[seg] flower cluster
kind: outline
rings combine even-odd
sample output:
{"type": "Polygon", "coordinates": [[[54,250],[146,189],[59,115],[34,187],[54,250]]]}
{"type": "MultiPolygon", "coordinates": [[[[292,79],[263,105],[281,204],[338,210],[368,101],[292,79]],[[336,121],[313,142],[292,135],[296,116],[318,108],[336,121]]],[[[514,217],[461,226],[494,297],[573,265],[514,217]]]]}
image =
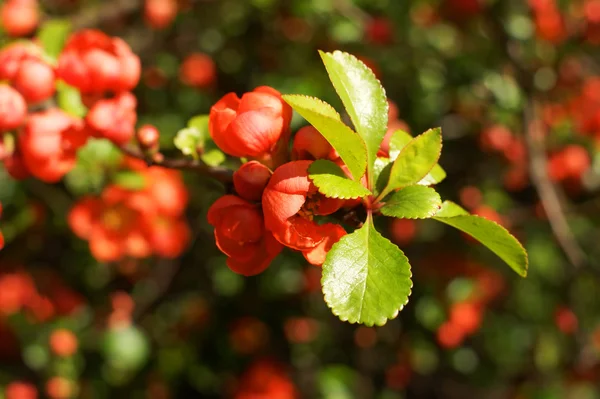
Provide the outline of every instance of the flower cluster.
{"type": "Polygon", "coordinates": [[[0,7],[0,21],[4,31],[9,35],[15,37],[19,37],[29,35],[37,28],[40,18],[38,0],[6,0],[0,7]]]}
{"type": "Polygon", "coordinates": [[[57,182],[75,166],[77,150],[87,143],[89,136],[106,138],[119,145],[129,142],[135,133],[136,113],[136,99],[130,91],[137,85],[140,77],[140,60],[123,40],[110,37],[97,30],[86,30],[75,33],[70,37],[55,66],[47,61],[41,48],[33,43],[17,42],[6,47],[0,51],[0,80],[7,83],[0,85],[0,142],[0,157],[9,173],[17,180],[32,176],[47,182],[57,182]],[[85,104],[90,108],[84,120],[51,106],[43,107],[41,111],[28,111],[28,105],[37,107],[54,96],[59,79],[77,88],[81,93],[85,104]],[[9,135],[9,141],[4,139],[5,134],[9,135]]]}
{"type": "Polygon", "coordinates": [[[240,399],[263,398],[280,398],[293,399],[299,397],[299,393],[290,378],[284,370],[282,366],[269,359],[261,359],[253,363],[250,368],[241,376],[234,399],[240,399]]]}
{"type": "Polygon", "coordinates": [[[188,200],[188,194],[179,172],[157,167],[145,167],[141,165],[134,165],[144,181],[144,187],[139,190],[126,189],[117,185],[110,185],[105,188],[99,197],[84,197],[73,207],[68,216],[68,223],[76,235],[89,242],[90,250],[95,258],[102,261],[116,261],[125,257],[144,258],[154,254],[167,258],[174,258],[180,255],[190,241],[190,231],[183,214],[188,200]]]}
{"type": "Polygon", "coordinates": [[[318,223],[317,217],[332,214],[346,204],[344,200],[328,198],[319,193],[309,177],[308,168],[315,159],[327,159],[339,161],[339,156],[314,127],[304,127],[297,132],[294,138],[291,155],[287,153],[291,115],[291,109],[282,99],[278,92],[268,87],[259,87],[252,92],[244,94],[240,100],[233,92],[226,95],[212,107],[209,122],[210,134],[217,145],[226,153],[233,156],[253,159],[234,173],[234,187],[237,195],[227,195],[217,200],[211,207],[208,214],[208,222],[215,227],[215,236],[218,248],[228,256],[227,264],[235,272],[246,275],[254,275],[262,272],[281,251],[284,246],[301,252],[308,262],[314,265],[322,265],[328,251],[346,232],[342,226],[332,223],[318,223]]]}
{"type": "Polygon", "coordinates": [[[138,84],[141,73],[141,66],[140,59],[122,39],[115,37],[111,37],[97,30],[83,30],[72,35],[67,42],[58,60],[58,75],[67,83],[79,89],[83,96],[86,104],[90,109],[86,121],[93,135],[97,137],[104,137],[118,144],[124,144],[134,136],[137,117],[135,110],[137,103],[135,97],[129,92],[138,84]]]}

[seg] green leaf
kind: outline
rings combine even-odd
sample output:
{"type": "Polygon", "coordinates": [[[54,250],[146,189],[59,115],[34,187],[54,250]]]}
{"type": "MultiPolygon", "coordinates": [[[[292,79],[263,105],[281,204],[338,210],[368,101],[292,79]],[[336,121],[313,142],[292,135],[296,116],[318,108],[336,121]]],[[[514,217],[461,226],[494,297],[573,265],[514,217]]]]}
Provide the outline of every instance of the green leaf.
{"type": "Polygon", "coordinates": [[[385,324],[387,320],[396,317],[398,313],[406,304],[411,293],[412,286],[410,264],[401,250],[376,231],[371,218],[368,218],[364,225],[352,233],[341,238],[330,250],[323,265],[322,282],[325,301],[332,310],[341,320],[353,323],[361,323],[369,326],[385,324]]]}
{"type": "Polygon", "coordinates": [[[346,125],[341,121],[340,116],[330,105],[316,98],[300,95],[282,95],[283,99],[297,112],[316,128],[338,153],[350,171],[355,180],[359,180],[364,174],[367,164],[367,158],[365,146],[360,137],[346,125]]]}
{"type": "Polygon", "coordinates": [[[193,127],[188,127],[178,131],[173,141],[175,147],[179,149],[184,155],[191,156],[195,159],[199,158],[198,150],[199,146],[202,146],[202,136],[201,132],[197,129],[193,127]]]}
{"type": "Polygon", "coordinates": [[[119,186],[129,190],[139,190],[143,189],[146,185],[146,181],[144,177],[140,174],[134,171],[120,171],[114,175],[113,182],[119,186]]]}
{"type": "Polygon", "coordinates": [[[201,160],[208,165],[213,167],[221,165],[226,159],[225,154],[216,146],[212,140],[210,140],[205,143],[204,153],[200,157],[201,160]]]}
{"type": "Polygon", "coordinates": [[[470,235],[488,248],[502,259],[518,274],[523,277],[527,276],[528,262],[528,257],[526,251],[516,238],[513,236],[503,227],[494,222],[479,216],[471,215],[465,210],[458,205],[449,201],[445,201],[440,210],[433,218],[436,220],[458,229],[470,235]]]}
{"type": "Polygon", "coordinates": [[[60,108],[67,113],[77,117],[81,118],[85,116],[88,110],[82,102],[81,97],[79,90],[74,87],[69,85],[62,81],[57,81],[57,103],[60,108]]]}
{"type": "Polygon", "coordinates": [[[357,132],[362,138],[366,145],[368,164],[368,173],[370,184],[373,184],[372,175],[372,167],[382,140],[387,130],[388,114],[388,104],[385,91],[371,70],[363,63],[352,55],[339,51],[328,53],[319,51],[331,81],[343,104],[357,132]]]}
{"type": "Polygon", "coordinates": [[[49,19],[39,29],[37,37],[41,43],[42,47],[47,55],[54,60],[57,59],[64,46],[72,28],[70,21],[65,19],[49,19]]]}
{"type": "MultiPolygon", "coordinates": [[[[394,161],[402,150],[413,138],[409,133],[401,130],[395,131],[390,140],[389,151],[389,158],[394,161]]],[[[437,163],[428,174],[417,184],[424,185],[431,185],[438,184],[446,178],[446,173],[442,167],[437,163]]]]}
{"type": "Polygon", "coordinates": [[[418,185],[406,187],[395,193],[387,200],[381,209],[381,213],[386,216],[399,218],[420,219],[433,217],[440,209],[442,202],[438,193],[433,189],[429,187],[418,185]]]}
{"type": "Polygon", "coordinates": [[[193,128],[197,129],[200,133],[203,142],[204,140],[210,139],[210,135],[208,126],[209,124],[209,115],[199,115],[190,119],[187,124],[187,128],[193,128]]]}
{"type": "Polygon", "coordinates": [[[394,190],[404,187],[419,183],[422,179],[426,177],[438,160],[440,155],[442,146],[441,129],[431,129],[420,135],[412,139],[402,150],[398,155],[391,169],[388,184],[380,195],[381,199],[394,190]]]}
{"type": "Polygon", "coordinates": [[[396,130],[392,135],[390,139],[389,148],[389,156],[391,160],[395,160],[398,156],[404,147],[413,140],[413,136],[406,132],[402,130],[396,130]]]}
{"type": "Polygon", "coordinates": [[[309,176],[317,188],[319,192],[327,197],[334,198],[348,199],[361,198],[372,193],[359,182],[349,179],[341,168],[334,163],[328,160],[317,160],[312,163],[309,168],[309,176]]]}
{"type": "Polygon", "coordinates": [[[438,184],[446,178],[446,173],[444,169],[437,163],[426,176],[417,184],[426,186],[438,184]]]}
{"type": "Polygon", "coordinates": [[[389,179],[389,176],[393,162],[389,158],[377,157],[374,163],[373,172],[373,177],[376,182],[375,186],[373,189],[375,195],[378,195],[385,187],[389,179]]]}
{"type": "Polygon", "coordinates": [[[190,119],[187,124],[187,128],[180,129],[173,140],[175,147],[179,149],[184,155],[191,156],[195,159],[199,158],[198,151],[204,149],[206,141],[210,139],[208,127],[209,119],[209,115],[199,115],[190,119]]]}

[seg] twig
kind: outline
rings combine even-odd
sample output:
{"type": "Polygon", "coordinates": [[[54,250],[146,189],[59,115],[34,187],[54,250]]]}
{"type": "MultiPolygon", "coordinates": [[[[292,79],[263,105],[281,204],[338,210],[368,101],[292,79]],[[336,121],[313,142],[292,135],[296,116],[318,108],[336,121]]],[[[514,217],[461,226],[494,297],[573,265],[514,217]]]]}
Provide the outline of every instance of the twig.
{"type": "Polygon", "coordinates": [[[547,161],[543,131],[541,131],[541,126],[536,117],[537,113],[537,104],[531,99],[526,106],[524,112],[525,138],[530,160],[529,166],[532,181],[538,193],[554,235],[558,243],[571,263],[576,267],[582,266],[586,261],[586,257],[584,252],[580,247],[575,238],[568,224],[562,204],[558,194],[557,189],[550,179],[547,172],[547,161]]]}
{"type": "Polygon", "coordinates": [[[122,152],[131,157],[142,160],[147,163],[148,166],[160,166],[172,169],[194,170],[202,174],[210,176],[224,183],[229,183],[233,181],[233,172],[227,168],[219,167],[212,167],[199,160],[177,159],[166,159],[158,161],[146,156],[142,151],[132,146],[125,145],[120,147],[122,152]]]}
{"type": "Polygon", "coordinates": [[[126,14],[129,14],[141,8],[143,4],[143,0],[114,0],[110,1],[101,1],[98,6],[92,7],[85,7],[84,10],[71,19],[72,26],[74,30],[86,28],[95,27],[102,23],[116,19],[126,14]]]}
{"type": "Polygon", "coordinates": [[[151,293],[148,297],[134,298],[136,305],[133,317],[134,320],[139,321],[153,308],[168,291],[173,281],[181,268],[181,261],[174,262],[173,260],[159,259],[151,275],[142,283],[155,285],[155,291],[151,293]]]}
{"type": "Polygon", "coordinates": [[[352,20],[357,21],[363,24],[367,22],[373,18],[367,13],[360,8],[353,4],[351,0],[333,0],[333,6],[339,13],[352,20]]]}
{"type": "Polygon", "coordinates": [[[500,18],[501,12],[499,5],[489,8],[485,15],[490,27],[493,36],[514,70],[515,78],[529,99],[524,111],[523,118],[525,141],[530,159],[529,166],[531,178],[548,218],[551,228],[556,240],[572,265],[578,268],[586,262],[586,255],[579,245],[568,224],[564,211],[565,205],[558,194],[557,189],[550,179],[547,172],[547,159],[543,133],[536,118],[538,113],[537,106],[533,98],[535,90],[533,73],[523,66],[511,47],[511,41],[500,18]]]}

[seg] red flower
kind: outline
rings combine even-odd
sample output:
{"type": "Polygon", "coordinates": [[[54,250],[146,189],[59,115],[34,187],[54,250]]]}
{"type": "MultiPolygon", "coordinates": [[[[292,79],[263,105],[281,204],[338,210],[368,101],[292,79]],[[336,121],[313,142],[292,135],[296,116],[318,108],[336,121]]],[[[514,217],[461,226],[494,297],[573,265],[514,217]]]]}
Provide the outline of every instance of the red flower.
{"type": "Polygon", "coordinates": [[[106,138],[119,145],[124,144],[131,140],[135,133],[135,125],[137,118],[135,109],[137,104],[136,98],[130,92],[123,92],[113,98],[100,100],[95,103],[86,116],[86,123],[93,131],[94,136],[102,138],[106,138]]]}
{"type": "Polygon", "coordinates": [[[279,92],[269,87],[260,87],[251,92],[244,94],[241,99],[234,93],[229,93],[219,100],[211,109],[209,123],[210,134],[214,141],[221,150],[230,155],[237,157],[262,157],[274,152],[276,145],[282,136],[288,132],[292,113],[291,107],[282,100],[279,92]]]}
{"type": "Polygon", "coordinates": [[[211,86],[214,82],[216,78],[216,67],[214,62],[210,56],[202,53],[192,53],[185,58],[180,67],[179,72],[179,78],[185,85],[197,88],[205,88],[211,86]]]}
{"type": "Polygon", "coordinates": [[[32,103],[37,103],[45,100],[53,96],[55,92],[55,73],[53,68],[49,65],[41,60],[35,59],[27,59],[21,63],[12,83],[17,90],[23,95],[27,102],[32,103]]]}
{"type": "Polygon", "coordinates": [[[233,398],[237,399],[297,399],[299,395],[294,385],[282,366],[270,360],[265,359],[256,362],[244,373],[240,379],[237,392],[233,398]]]}
{"type": "Polygon", "coordinates": [[[37,390],[34,385],[28,382],[14,381],[7,385],[4,392],[6,399],[37,399],[38,395],[37,390]]]}
{"type": "Polygon", "coordinates": [[[69,84],[80,89],[82,93],[102,93],[108,91],[116,92],[129,91],[138,84],[141,72],[141,64],[138,56],[134,54],[128,44],[118,37],[110,37],[97,30],[83,30],[72,35],[67,42],[65,47],[59,58],[58,65],[58,76],[69,84]]]}
{"type": "Polygon", "coordinates": [[[7,0],[1,5],[0,16],[0,20],[4,31],[10,36],[16,37],[30,35],[36,28],[40,20],[37,0],[7,0]]]}
{"type": "Polygon", "coordinates": [[[208,212],[208,222],[216,228],[214,232],[217,246],[222,252],[228,256],[227,264],[234,272],[248,276],[259,274],[267,268],[271,262],[282,250],[281,244],[275,240],[271,233],[265,230],[262,216],[258,206],[233,195],[225,195],[217,200],[210,208],[208,212]]]}
{"type": "Polygon", "coordinates": [[[251,201],[260,201],[264,190],[272,174],[269,168],[262,164],[256,161],[251,161],[242,165],[233,175],[233,181],[235,189],[238,195],[244,199],[251,201]]]}
{"type": "Polygon", "coordinates": [[[76,161],[76,151],[87,142],[87,135],[84,130],[82,122],[58,109],[50,109],[48,110],[30,115],[22,132],[19,136],[19,145],[25,165],[34,176],[46,182],[56,182],[72,169],[76,161]]]}
{"type": "Polygon", "coordinates": [[[317,129],[312,126],[306,126],[302,128],[295,134],[292,149],[292,160],[306,160],[327,159],[334,160],[340,157],[327,140],[319,133],[317,129]]]}
{"type": "Polygon", "coordinates": [[[144,7],[144,14],[145,20],[149,26],[155,29],[163,29],[169,26],[173,21],[177,15],[178,9],[177,0],[145,0],[144,7]]]}
{"type": "Polygon", "coordinates": [[[141,190],[129,190],[116,186],[109,186],[105,188],[100,198],[85,197],[78,202],[68,215],[68,223],[76,235],[83,239],[88,240],[92,254],[96,259],[104,261],[115,261],[127,256],[142,258],[155,254],[167,258],[173,258],[179,256],[187,246],[191,236],[188,225],[183,218],[183,212],[187,203],[188,196],[179,173],[175,171],[167,171],[159,167],[152,167],[140,171],[146,183],[145,188],[141,190]]]}
{"type": "Polygon", "coordinates": [[[12,84],[17,91],[19,91],[25,100],[30,103],[35,103],[43,101],[54,95],[55,89],[55,72],[53,67],[43,60],[43,54],[42,49],[35,45],[18,42],[4,48],[0,53],[0,80],[6,80],[12,84]]]}
{"type": "Polygon", "coordinates": [[[23,123],[27,114],[27,106],[22,96],[15,90],[12,87],[4,85],[0,85],[0,132],[12,130],[20,127],[23,123]]]}
{"type": "Polygon", "coordinates": [[[308,178],[308,171],[311,161],[294,161],[283,165],[276,169],[263,194],[262,202],[265,219],[265,227],[272,232],[276,239],[285,246],[301,251],[310,264],[319,265],[324,262],[326,254],[334,243],[338,241],[346,233],[341,226],[330,223],[320,225],[313,221],[313,215],[328,215],[338,210],[344,204],[343,200],[328,198],[319,194],[316,188],[308,178]]]}

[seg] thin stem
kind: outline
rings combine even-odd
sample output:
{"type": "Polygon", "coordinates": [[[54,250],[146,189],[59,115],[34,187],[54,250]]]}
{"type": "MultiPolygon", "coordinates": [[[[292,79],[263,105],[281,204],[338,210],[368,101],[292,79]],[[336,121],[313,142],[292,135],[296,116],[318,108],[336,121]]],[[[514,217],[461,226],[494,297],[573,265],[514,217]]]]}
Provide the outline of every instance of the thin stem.
{"type": "Polygon", "coordinates": [[[532,99],[527,105],[524,112],[525,135],[525,139],[529,154],[530,160],[530,173],[532,181],[538,193],[552,230],[556,239],[570,262],[576,267],[582,266],[586,261],[586,257],[584,252],[580,247],[576,240],[574,235],[569,226],[557,189],[550,179],[547,172],[547,160],[544,141],[544,133],[536,116],[538,106],[532,99]]]}
{"type": "Polygon", "coordinates": [[[156,160],[147,156],[138,148],[128,145],[120,146],[122,152],[131,157],[142,160],[148,164],[148,166],[160,166],[172,169],[194,170],[200,173],[214,178],[224,183],[231,183],[233,180],[233,172],[227,168],[219,167],[212,167],[208,165],[200,160],[176,159],[170,159],[156,160]]]}

